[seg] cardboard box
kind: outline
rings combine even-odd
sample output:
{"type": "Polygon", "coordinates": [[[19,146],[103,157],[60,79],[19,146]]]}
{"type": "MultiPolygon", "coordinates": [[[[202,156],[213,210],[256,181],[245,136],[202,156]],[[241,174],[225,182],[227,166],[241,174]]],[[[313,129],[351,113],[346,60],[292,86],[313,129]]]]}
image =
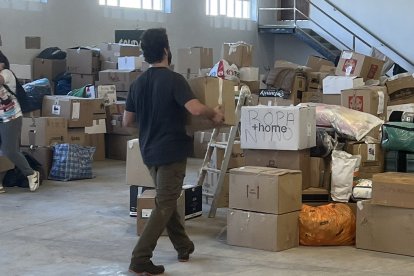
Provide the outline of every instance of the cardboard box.
{"type": "Polygon", "coordinates": [[[300,170],[302,173],[302,189],[304,190],[310,187],[311,182],[309,180],[311,177],[311,163],[310,150],[308,149],[297,151],[289,151],[267,150],[250,150],[246,149],[248,150],[244,150],[245,162],[246,166],[253,166],[268,167],[285,169],[296,170],[300,170]]]}
{"type": "Polygon", "coordinates": [[[322,65],[329,66],[334,66],[334,63],[322,57],[314,56],[310,55],[312,56],[309,56],[307,61],[306,66],[312,68],[313,71],[320,72],[320,69],[322,65]]]}
{"type": "Polygon", "coordinates": [[[96,161],[104,161],[105,159],[105,134],[101,133],[102,134],[87,134],[86,137],[86,145],[88,146],[95,147],[95,152],[93,156],[93,160],[96,161]]]}
{"type": "Polygon", "coordinates": [[[259,68],[257,67],[241,67],[243,68],[239,68],[240,76],[240,81],[259,81],[259,68]]]}
{"type": "Polygon", "coordinates": [[[200,186],[187,185],[183,185],[183,189],[185,196],[185,218],[186,220],[201,216],[202,214],[202,187],[200,186]]]}
{"type": "Polygon", "coordinates": [[[116,86],[116,90],[119,91],[129,91],[130,86],[135,79],[142,73],[138,71],[128,70],[105,70],[99,72],[99,84],[104,85],[112,84],[116,86]]]}
{"type": "Polygon", "coordinates": [[[85,100],[89,101],[91,106],[91,110],[93,114],[93,120],[106,119],[106,110],[105,103],[104,99],[100,98],[88,98],[85,100]]]}
{"type": "Polygon", "coordinates": [[[0,155],[0,173],[3,172],[5,172],[14,168],[15,166],[7,157],[0,155]]]}
{"type": "Polygon", "coordinates": [[[414,112],[414,103],[410,103],[408,104],[395,105],[387,106],[387,121],[389,120],[390,116],[393,111],[413,112],[414,112]]]}
{"type": "Polygon", "coordinates": [[[325,72],[330,74],[331,75],[335,75],[336,68],[337,67],[333,66],[322,65],[319,70],[321,72],[325,72]]]}
{"type": "Polygon", "coordinates": [[[253,46],[248,44],[244,42],[238,42],[236,43],[224,43],[223,46],[222,58],[226,60],[231,66],[231,64],[235,64],[238,68],[245,67],[251,67],[253,63],[252,61],[253,55],[253,46]]]}
{"type": "Polygon", "coordinates": [[[57,143],[65,143],[67,140],[68,131],[67,133],[67,120],[64,118],[42,117],[36,118],[23,118],[22,124],[21,139],[21,145],[26,146],[50,146],[57,143]]]}
{"type": "Polygon", "coordinates": [[[385,84],[388,89],[388,93],[390,96],[390,105],[394,105],[407,104],[414,102],[414,78],[411,74],[407,73],[402,73],[404,74],[399,74],[388,79],[388,80],[385,84]]]}
{"type": "Polygon", "coordinates": [[[105,144],[106,148],[105,150],[106,154],[106,158],[110,159],[127,161],[126,160],[127,152],[127,145],[128,141],[134,139],[138,138],[138,134],[134,135],[126,135],[110,134],[106,134],[105,137],[105,144]]]}
{"type": "Polygon", "coordinates": [[[329,184],[326,182],[330,182],[330,173],[329,162],[322,158],[316,157],[311,157],[310,160],[310,177],[308,181],[310,182],[310,187],[314,188],[318,188],[329,187],[329,184]]]}
{"type": "Polygon", "coordinates": [[[323,88],[323,79],[328,76],[329,76],[329,73],[323,72],[309,72],[307,75],[307,81],[308,79],[307,86],[307,91],[318,92],[322,92],[323,88]]]}
{"type": "Polygon", "coordinates": [[[290,107],[278,106],[243,106],[241,113],[241,147],[244,149],[263,149],[286,150],[299,150],[314,147],[316,144],[316,115],[314,107],[304,107],[294,106],[290,107]]]}
{"type": "Polygon", "coordinates": [[[380,143],[368,143],[352,141],[347,141],[345,147],[345,151],[353,155],[361,155],[361,167],[374,166],[384,166],[384,153],[380,143]]]}
{"type": "Polygon", "coordinates": [[[104,99],[104,105],[107,106],[114,104],[116,104],[117,100],[116,91],[116,86],[114,85],[101,85],[97,86],[97,98],[104,99]]]}
{"type": "Polygon", "coordinates": [[[148,187],[152,188],[155,187],[153,178],[151,176],[149,171],[147,167],[144,163],[141,154],[139,144],[139,139],[132,139],[127,142],[126,149],[126,185],[134,185],[142,187],[148,187]]]}
{"type": "Polygon", "coordinates": [[[342,89],[343,90],[350,89],[359,87],[364,86],[364,82],[362,78],[353,77],[341,76],[328,76],[323,79],[323,94],[341,94],[342,89]]]}
{"type": "Polygon", "coordinates": [[[118,69],[121,70],[134,70],[141,69],[142,65],[143,57],[129,56],[125,56],[127,57],[118,57],[118,69]]]}
{"type": "Polygon", "coordinates": [[[43,99],[42,110],[42,116],[57,117],[62,117],[67,119],[68,127],[85,127],[93,125],[93,115],[91,107],[92,102],[87,100],[88,99],[74,97],[64,96],[49,96],[45,95],[43,99]]]}
{"type": "Polygon", "coordinates": [[[341,95],[339,94],[323,94],[323,102],[324,104],[335,105],[341,105],[341,95]]]}
{"type": "Polygon", "coordinates": [[[239,168],[230,170],[229,199],[229,208],[266,213],[277,214],[282,214],[300,210],[302,204],[301,200],[302,188],[302,175],[300,171],[284,169],[261,167],[248,166],[239,168]]]}
{"type": "MultiPolygon", "coordinates": [[[[232,148],[232,152],[229,161],[228,165],[228,169],[236,168],[241,167],[245,165],[245,162],[243,150],[241,150],[240,142],[236,140],[232,148]]],[[[215,148],[213,152],[212,158],[211,160],[210,167],[220,169],[222,164],[222,162],[224,159],[225,149],[223,148],[215,148]]],[[[219,144],[226,145],[227,145],[227,142],[219,142],[219,144]]]]}
{"type": "Polygon", "coordinates": [[[98,120],[93,120],[93,124],[92,127],[85,127],[84,131],[85,131],[86,134],[103,134],[107,132],[106,129],[106,120],[104,119],[96,119],[98,120]]]}
{"type": "Polygon", "coordinates": [[[46,147],[40,146],[42,147],[22,147],[19,149],[23,152],[27,153],[35,159],[41,164],[42,168],[41,172],[43,179],[47,179],[48,178],[53,161],[53,151],[52,147],[46,147]]]}
{"type": "Polygon", "coordinates": [[[66,143],[72,144],[76,144],[84,146],[87,146],[86,142],[87,140],[86,136],[88,135],[85,132],[85,128],[69,128],[68,131],[68,136],[66,143]]]}
{"type": "Polygon", "coordinates": [[[299,217],[299,212],[295,212],[279,215],[259,213],[233,209],[229,209],[227,215],[227,243],[231,245],[253,248],[271,251],[280,251],[299,246],[299,229],[298,225],[299,217]]]}
{"type": "Polygon", "coordinates": [[[198,74],[199,70],[203,68],[213,68],[213,48],[193,47],[190,48],[178,49],[176,63],[175,67],[175,71],[181,74],[198,74]]]}
{"type": "Polygon", "coordinates": [[[55,78],[56,76],[66,71],[66,59],[61,60],[53,59],[48,59],[34,58],[33,63],[33,78],[34,80],[43,78],[47,78],[51,83],[55,78]]]}
{"type": "MultiPolygon", "coordinates": [[[[202,188],[202,194],[208,197],[213,198],[217,189],[218,183],[219,174],[212,172],[207,172],[202,188]]],[[[218,198],[217,205],[215,205],[219,208],[227,208],[229,205],[229,173],[226,173],[223,184],[221,193],[220,194],[218,198]]]]}
{"type": "Polygon", "coordinates": [[[100,65],[99,56],[100,54],[98,49],[86,48],[67,48],[66,66],[67,64],[66,70],[68,73],[75,74],[84,74],[89,75],[98,73],[100,69],[100,65]]]}
{"type": "Polygon", "coordinates": [[[105,61],[101,61],[101,70],[116,69],[114,70],[118,69],[118,62],[105,61]]]}
{"type": "Polygon", "coordinates": [[[94,84],[97,79],[97,75],[95,74],[85,75],[87,74],[71,74],[71,88],[74,89],[78,89],[88,85],[94,85],[94,84]]]}
{"type": "Polygon", "coordinates": [[[340,59],[336,68],[335,74],[338,76],[353,76],[360,77],[364,79],[364,81],[371,79],[377,80],[381,75],[382,70],[384,63],[384,61],[357,53],[349,51],[343,51],[340,59]]]}
{"type": "Polygon", "coordinates": [[[324,96],[322,92],[303,92],[302,94],[302,98],[301,102],[304,103],[322,103],[323,101],[323,96],[324,96]]]}
{"type": "Polygon", "coordinates": [[[373,178],[372,197],[372,203],[374,204],[397,207],[408,208],[414,208],[414,174],[409,173],[387,172],[385,173],[375,174],[373,178]]]}
{"type": "Polygon", "coordinates": [[[341,95],[341,105],[348,108],[359,111],[372,114],[373,115],[385,119],[386,112],[387,108],[388,97],[386,87],[380,86],[365,86],[367,87],[353,88],[355,89],[342,90],[341,95]]]}
{"type": "Polygon", "coordinates": [[[356,247],[362,249],[391,253],[412,256],[414,256],[414,241],[413,237],[414,233],[414,225],[412,222],[413,210],[411,209],[391,207],[376,205],[372,202],[368,201],[358,202],[356,230],[356,247]]]}
{"type": "MultiPolygon", "coordinates": [[[[156,206],[155,199],[156,191],[151,189],[145,191],[137,198],[137,235],[141,235],[143,232],[146,224],[156,206]]],[[[177,210],[180,216],[183,225],[185,221],[185,202],[184,193],[182,193],[180,197],[177,201],[177,210]]],[[[163,233],[163,235],[168,235],[166,229],[163,233]]]]}
{"type": "MultiPolygon", "coordinates": [[[[236,107],[235,102],[235,92],[234,88],[235,84],[234,82],[228,80],[224,80],[220,78],[206,77],[198,77],[200,78],[195,78],[188,81],[191,88],[196,97],[204,104],[211,108],[214,108],[221,104],[224,113],[225,119],[224,123],[227,125],[234,125],[236,120],[235,111],[236,107]]],[[[191,125],[196,122],[190,117],[192,122],[188,123],[191,125]]],[[[196,127],[198,125],[193,125],[196,127]]]]}
{"type": "Polygon", "coordinates": [[[251,93],[255,95],[258,95],[260,91],[260,81],[241,81],[240,88],[243,85],[247,85],[249,88],[251,93]]]}
{"type": "Polygon", "coordinates": [[[112,114],[108,121],[107,122],[107,132],[112,134],[127,135],[138,135],[138,128],[132,127],[125,127],[122,125],[123,115],[121,114],[112,114]]]}
{"type": "Polygon", "coordinates": [[[140,47],[136,45],[125,44],[115,43],[102,43],[99,45],[100,51],[100,57],[101,61],[114,62],[116,63],[118,61],[118,57],[131,56],[140,56],[142,52],[141,51],[140,47]]]}
{"type": "Polygon", "coordinates": [[[306,89],[306,77],[297,75],[294,79],[290,93],[289,98],[281,98],[279,89],[269,89],[261,90],[259,94],[259,103],[264,105],[283,106],[296,105],[301,102],[302,94],[306,89]]]}

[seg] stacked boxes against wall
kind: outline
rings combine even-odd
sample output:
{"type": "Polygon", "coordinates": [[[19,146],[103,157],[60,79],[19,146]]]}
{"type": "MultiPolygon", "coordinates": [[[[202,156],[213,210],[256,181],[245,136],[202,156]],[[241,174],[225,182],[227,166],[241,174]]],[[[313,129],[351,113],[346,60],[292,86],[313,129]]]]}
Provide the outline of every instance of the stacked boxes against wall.
{"type": "Polygon", "coordinates": [[[66,71],[71,74],[71,86],[72,90],[81,88],[87,85],[93,85],[97,79],[100,68],[100,50],[96,48],[83,47],[85,48],[71,48],[67,49],[67,58],[66,63],[67,69],[66,71]]]}

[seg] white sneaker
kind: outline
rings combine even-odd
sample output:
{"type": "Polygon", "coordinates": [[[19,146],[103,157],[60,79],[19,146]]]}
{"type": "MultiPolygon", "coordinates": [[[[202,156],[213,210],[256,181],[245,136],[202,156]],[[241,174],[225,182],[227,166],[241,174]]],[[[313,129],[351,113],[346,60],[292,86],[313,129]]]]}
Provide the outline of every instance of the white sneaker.
{"type": "Polygon", "coordinates": [[[38,171],[34,171],[34,174],[27,176],[29,184],[30,191],[34,192],[35,191],[39,188],[39,181],[40,183],[39,177],[39,173],[38,171]]]}
{"type": "Polygon", "coordinates": [[[3,186],[1,184],[0,187],[0,194],[3,193],[5,193],[5,190],[3,186]]]}

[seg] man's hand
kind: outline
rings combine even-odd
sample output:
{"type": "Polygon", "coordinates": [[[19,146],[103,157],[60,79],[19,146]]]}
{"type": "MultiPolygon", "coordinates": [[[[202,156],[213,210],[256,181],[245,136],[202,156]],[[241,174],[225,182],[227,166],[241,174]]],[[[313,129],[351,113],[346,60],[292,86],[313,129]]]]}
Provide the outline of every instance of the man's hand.
{"type": "Polygon", "coordinates": [[[214,115],[211,119],[216,125],[220,125],[223,124],[224,120],[224,114],[222,110],[221,106],[217,106],[214,110],[215,114],[214,115]]]}

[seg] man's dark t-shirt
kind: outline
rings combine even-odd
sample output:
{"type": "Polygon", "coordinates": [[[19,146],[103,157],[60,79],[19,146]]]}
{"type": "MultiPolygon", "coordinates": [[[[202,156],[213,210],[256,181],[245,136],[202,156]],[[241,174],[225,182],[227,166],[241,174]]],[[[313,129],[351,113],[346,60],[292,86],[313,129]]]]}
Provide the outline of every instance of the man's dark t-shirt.
{"type": "Polygon", "coordinates": [[[192,139],[186,134],[185,125],[187,115],[187,111],[184,106],[188,101],[195,98],[187,82],[183,76],[164,67],[151,67],[136,79],[131,85],[126,104],[127,111],[136,113],[136,119],[139,130],[139,139],[142,157],[145,164],[149,166],[159,166],[185,160],[192,151],[192,139]]]}

